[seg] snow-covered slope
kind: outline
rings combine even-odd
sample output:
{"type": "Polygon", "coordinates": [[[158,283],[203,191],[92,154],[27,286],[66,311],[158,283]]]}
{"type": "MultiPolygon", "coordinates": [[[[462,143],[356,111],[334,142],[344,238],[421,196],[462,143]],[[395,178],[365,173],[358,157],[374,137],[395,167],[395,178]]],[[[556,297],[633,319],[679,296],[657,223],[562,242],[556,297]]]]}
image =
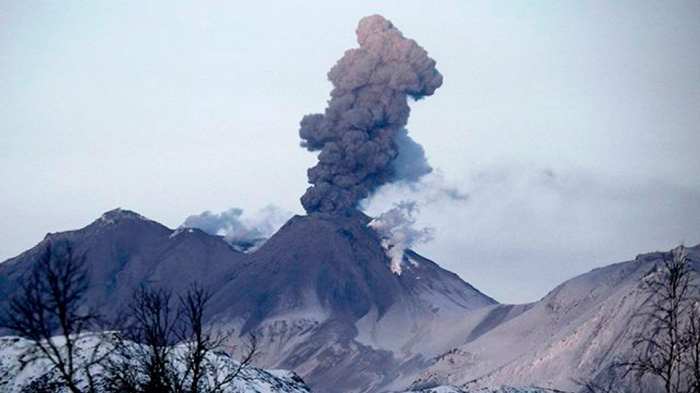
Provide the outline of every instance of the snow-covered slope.
{"type": "MultiPolygon", "coordinates": [[[[432,386],[443,384],[480,387],[500,384],[541,386],[576,392],[581,387],[575,382],[607,377],[608,368],[613,361],[628,358],[631,353],[633,336],[648,327],[647,321],[638,315],[649,295],[643,284],[643,279],[651,273],[662,260],[662,253],[657,252],[638,256],[635,260],[597,269],[566,282],[516,316],[498,324],[474,339],[434,359],[433,364],[421,373],[414,383],[418,386],[432,386]]],[[[697,246],[687,249],[696,270],[700,260],[697,246]]],[[[491,313],[497,313],[507,306],[497,306],[491,313]]]]}
{"type": "MultiPolygon", "coordinates": [[[[30,388],[58,381],[57,373],[53,371],[48,360],[43,359],[22,367],[19,362],[20,354],[32,345],[29,341],[16,337],[0,337],[0,391],[8,393],[18,393],[30,388]]],[[[245,367],[238,378],[231,382],[223,385],[223,393],[310,393],[310,390],[295,373],[283,370],[267,370],[250,367],[245,367]]],[[[109,334],[88,334],[77,340],[75,349],[79,365],[84,363],[97,351],[96,359],[109,352],[109,334]]],[[[235,360],[221,353],[211,355],[221,371],[230,369],[235,370],[238,364],[235,360]]],[[[102,366],[93,366],[90,371],[99,381],[102,370],[102,366]]],[[[173,359],[182,358],[183,347],[176,347],[172,355],[173,359]]],[[[85,373],[79,371],[77,379],[83,381],[79,386],[86,387],[85,373]]],[[[53,388],[53,392],[60,393],[68,392],[67,388],[53,388]]],[[[60,338],[56,338],[56,343],[60,346],[64,341],[60,338]]],[[[116,360],[117,355],[111,352],[112,360],[116,360]]],[[[132,343],[128,345],[138,345],[132,343]]]]}

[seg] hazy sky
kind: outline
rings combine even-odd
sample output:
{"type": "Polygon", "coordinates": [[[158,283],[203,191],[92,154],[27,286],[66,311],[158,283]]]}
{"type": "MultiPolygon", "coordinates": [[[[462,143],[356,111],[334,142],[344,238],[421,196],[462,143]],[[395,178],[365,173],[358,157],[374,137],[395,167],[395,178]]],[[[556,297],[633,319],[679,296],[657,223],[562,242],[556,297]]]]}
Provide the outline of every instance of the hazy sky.
{"type": "Polygon", "coordinates": [[[299,147],[298,127],[303,114],[323,111],[331,87],[325,74],[346,49],[356,46],[354,30],[360,17],[381,13],[428,51],[444,77],[444,85],[431,97],[412,104],[409,134],[423,146],[436,173],[414,188],[388,187],[365,206],[375,215],[402,199],[416,199],[422,205],[418,224],[435,227],[435,240],[416,249],[501,302],[535,301],[564,280],[598,266],[634,258],[638,253],[700,243],[700,2],[374,2],[192,2],[46,2],[0,2],[0,234],[0,261],[37,244],[46,233],[82,227],[114,207],[125,207],[174,228],[192,214],[238,207],[252,214],[270,203],[300,214],[299,198],[307,187],[305,170],[316,162],[315,155],[299,147]],[[469,196],[464,200],[450,199],[444,187],[452,187],[469,196]]]}

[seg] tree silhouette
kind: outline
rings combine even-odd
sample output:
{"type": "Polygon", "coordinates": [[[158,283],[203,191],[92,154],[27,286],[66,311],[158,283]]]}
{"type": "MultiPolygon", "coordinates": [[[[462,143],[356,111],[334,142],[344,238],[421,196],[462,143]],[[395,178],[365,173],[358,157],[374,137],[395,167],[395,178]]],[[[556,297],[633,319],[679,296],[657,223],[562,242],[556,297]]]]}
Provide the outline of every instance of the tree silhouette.
{"type": "Polygon", "coordinates": [[[85,295],[89,287],[89,276],[84,257],[75,257],[72,246],[67,242],[53,243],[49,242],[31,268],[20,280],[19,289],[11,299],[0,316],[0,325],[14,333],[30,341],[32,345],[24,350],[19,360],[22,368],[40,360],[48,360],[52,367],[50,371],[56,371],[61,381],[46,381],[47,384],[62,385],[74,393],[85,391],[95,392],[96,384],[92,367],[100,362],[98,346],[88,357],[78,357],[76,350],[76,342],[86,338],[86,332],[96,327],[99,319],[97,314],[85,306],[85,295]]]}
{"type": "Polygon", "coordinates": [[[641,315],[648,318],[648,326],[633,339],[633,348],[638,350],[637,355],[630,361],[621,364],[629,371],[638,377],[653,376],[661,380],[665,392],[670,393],[686,392],[690,381],[684,366],[685,358],[689,355],[688,350],[689,327],[688,318],[694,300],[693,293],[693,272],[690,265],[690,261],[683,246],[663,255],[663,262],[647,282],[649,294],[649,303],[641,315]]]}
{"type": "Polygon", "coordinates": [[[168,393],[221,393],[232,381],[243,377],[242,372],[252,361],[259,348],[254,335],[245,344],[245,350],[240,361],[233,366],[229,356],[221,350],[231,334],[206,323],[205,316],[211,295],[199,285],[192,284],[184,295],[179,296],[176,304],[168,290],[144,287],[136,291],[129,306],[127,315],[122,318],[126,324],[121,334],[115,336],[111,344],[118,356],[109,358],[105,366],[105,377],[107,389],[114,392],[139,393],[153,392],[168,393]]]}

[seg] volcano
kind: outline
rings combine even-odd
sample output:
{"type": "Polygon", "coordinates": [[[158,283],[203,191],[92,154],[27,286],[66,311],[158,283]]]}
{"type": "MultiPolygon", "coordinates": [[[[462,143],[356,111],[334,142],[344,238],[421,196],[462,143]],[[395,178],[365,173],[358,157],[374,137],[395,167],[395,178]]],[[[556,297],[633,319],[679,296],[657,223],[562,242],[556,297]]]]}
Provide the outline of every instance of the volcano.
{"type": "Polygon", "coordinates": [[[298,370],[309,384],[321,392],[325,387],[347,391],[377,389],[394,378],[407,363],[421,364],[419,344],[444,320],[496,302],[428,259],[410,251],[404,256],[405,267],[401,275],[393,273],[380,237],[368,225],[370,218],[356,211],[349,214],[333,215],[320,213],[294,217],[244,262],[245,267],[236,270],[236,274],[213,298],[213,307],[220,318],[233,322],[243,332],[256,331],[263,340],[266,350],[263,365],[298,370]]]}
{"type": "Polygon", "coordinates": [[[50,234],[34,248],[0,265],[0,293],[6,300],[46,246],[51,242],[68,241],[79,256],[84,255],[91,274],[90,305],[98,307],[105,315],[112,315],[125,305],[134,290],[143,285],[168,288],[177,294],[196,280],[213,294],[209,319],[243,334],[256,333],[264,351],[258,361],[260,366],[296,370],[317,391],[377,391],[410,369],[412,374],[425,367],[426,337],[432,337],[444,323],[496,302],[450,272],[412,251],[406,250],[401,275],[393,272],[380,236],[369,226],[370,218],[357,210],[339,214],[317,213],[292,218],[257,251],[247,254],[234,250],[219,236],[210,235],[196,229],[169,229],[134,212],[118,209],[102,214],[98,220],[79,230],[50,234]]]}
{"type": "Polygon", "coordinates": [[[475,309],[495,302],[462,280],[456,275],[441,268],[433,262],[413,252],[408,252],[404,257],[405,270],[400,275],[392,272],[380,237],[368,226],[370,218],[356,211],[347,215],[335,215],[313,214],[309,216],[295,216],[258,250],[247,258],[242,269],[216,294],[215,303],[221,313],[231,316],[246,316],[245,330],[250,330],[266,319],[279,315],[314,310],[314,315],[353,323],[371,315],[378,321],[398,311],[423,314],[442,314],[475,309]],[[257,311],[249,316],[245,310],[250,310],[254,305],[257,311]],[[249,289],[245,293],[240,288],[249,289]]]}

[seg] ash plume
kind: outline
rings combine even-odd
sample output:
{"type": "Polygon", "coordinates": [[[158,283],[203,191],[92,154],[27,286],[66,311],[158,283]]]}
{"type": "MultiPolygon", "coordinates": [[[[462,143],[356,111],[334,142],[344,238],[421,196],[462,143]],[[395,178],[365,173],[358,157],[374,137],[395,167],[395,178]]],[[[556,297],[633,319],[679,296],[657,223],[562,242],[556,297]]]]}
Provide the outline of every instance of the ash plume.
{"type": "Polygon", "coordinates": [[[224,240],[236,250],[246,252],[252,252],[256,250],[290,218],[293,214],[270,204],[259,211],[251,217],[243,217],[244,211],[239,208],[233,208],[217,214],[210,211],[206,211],[198,215],[190,215],[178,229],[178,231],[189,228],[197,228],[209,234],[223,236],[224,240]]]}
{"type": "Polygon", "coordinates": [[[378,14],[361,19],[356,31],[360,48],[347,50],[344,55],[328,73],[333,89],[325,113],[308,115],[302,119],[299,133],[302,140],[301,146],[311,151],[320,151],[318,164],[308,170],[308,181],[312,184],[300,200],[307,212],[343,212],[357,207],[358,202],[366,198],[381,185],[398,180],[412,181],[431,171],[421,146],[410,138],[405,128],[409,115],[408,96],[417,99],[431,95],[442,83],[442,76],[435,68],[435,62],[415,41],[406,38],[388,21],[378,14]]]}
{"type": "Polygon", "coordinates": [[[428,227],[419,229],[415,228],[416,218],[418,211],[418,206],[416,201],[402,201],[389,210],[371,221],[368,226],[374,229],[382,238],[382,245],[385,249],[391,263],[390,267],[393,272],[400,275],[402,271],[402,265],[405,250],[417,244],[428,242],[433,239],[433,229],[428,227]]]}

